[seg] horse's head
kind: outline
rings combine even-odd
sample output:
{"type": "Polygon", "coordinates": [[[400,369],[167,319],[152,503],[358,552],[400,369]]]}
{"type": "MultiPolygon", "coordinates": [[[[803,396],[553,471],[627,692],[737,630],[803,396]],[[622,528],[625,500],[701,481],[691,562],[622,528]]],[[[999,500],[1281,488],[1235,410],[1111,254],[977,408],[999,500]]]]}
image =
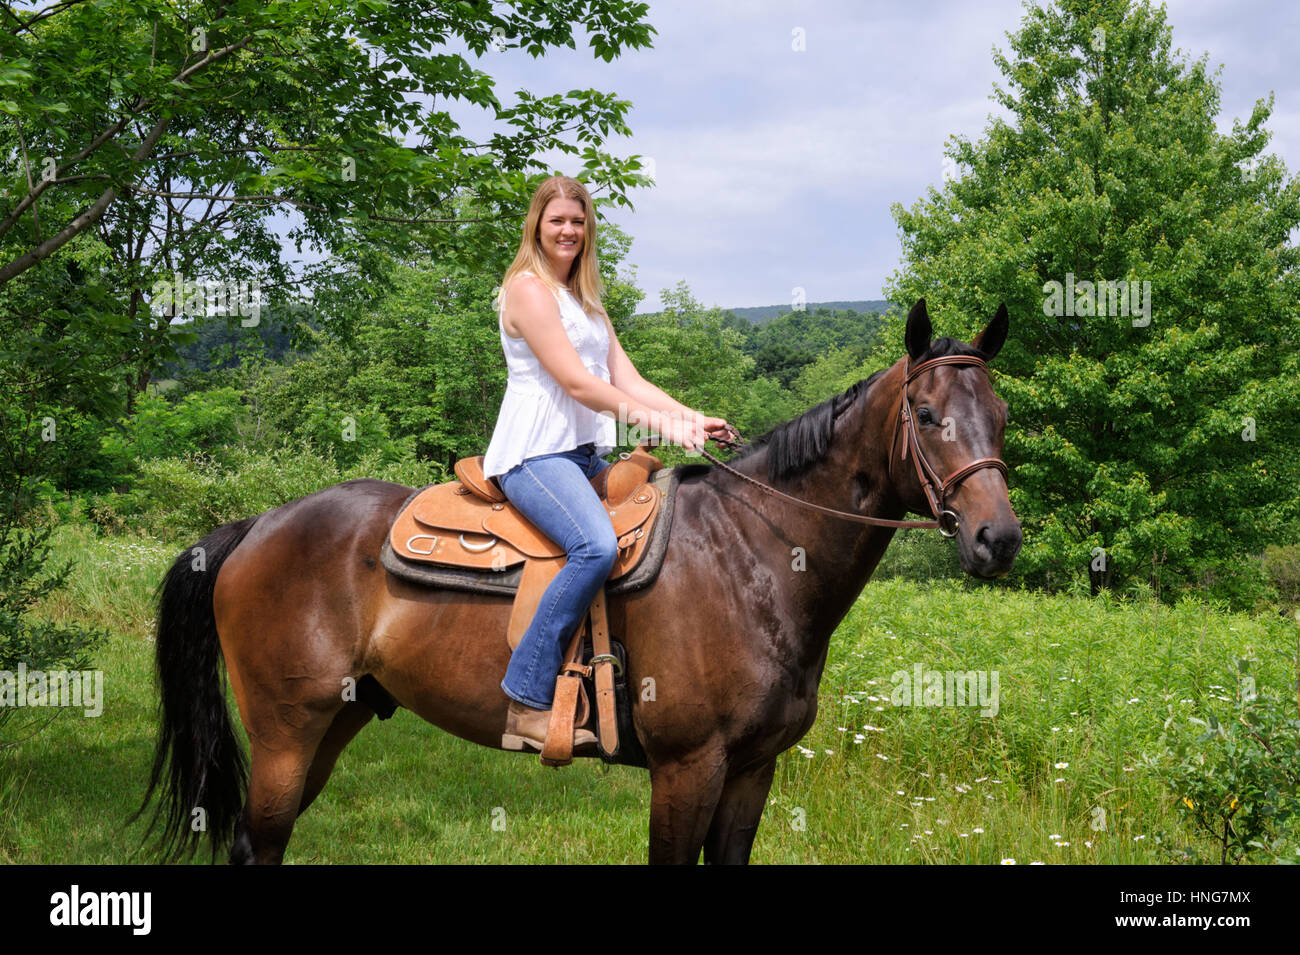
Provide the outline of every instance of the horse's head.
{"type": "Polygon", "coordinates": [[[985,362],[993,360],[1005,341],[1009,325],[1006,307],[1002,304],[988,326],[968,345],[947,337],[931,342],[932,329],[923,298],[909,312],[905,333],[906,357],[897,364],[901,367],[890,463],[895,488],[907,509],[939,518],[945,535],[957,537],[960,564],[970,575],[987,578],[1003,576],[1009,571],[1022,544],[1021,526],[1010,506],[1004,466],[1001,461],[1007,405],[992,390],[985,362]]]}

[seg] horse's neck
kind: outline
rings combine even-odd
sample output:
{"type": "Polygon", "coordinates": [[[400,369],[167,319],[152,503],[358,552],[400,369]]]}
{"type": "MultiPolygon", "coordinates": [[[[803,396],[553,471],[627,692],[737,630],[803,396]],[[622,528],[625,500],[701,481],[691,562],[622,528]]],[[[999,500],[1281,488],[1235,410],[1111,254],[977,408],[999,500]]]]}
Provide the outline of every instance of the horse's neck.
{"type": "MultiPolygon", "coordinates": [[[[832,516],[786,502],[732,478],[732,493],[745,498],[749,520],[735,522],[741,536],[771,533],[752,521],[753,512],[764,513],[793,551],[773,554],[772,572],[791,580],[785,597],[806,659],[823,656],[832,632],[855,601],[878,564],[894,534],[893,528],[872,526],[832,516]]],[[[890,519],[902,518],[903,512],[888,477],[890,417],[886,390],[894,376],[886,375],[836,421],[834,435],[825,457],[798,477],[780,483],[776,488],[796,498],[838,510],[890,519]]],[[[736,470],[768,485],[766,472],[768,451],[764,449],[740,462],[736,470]]],[[[751,550],[771,553],[770,546],[751,550]]]]}

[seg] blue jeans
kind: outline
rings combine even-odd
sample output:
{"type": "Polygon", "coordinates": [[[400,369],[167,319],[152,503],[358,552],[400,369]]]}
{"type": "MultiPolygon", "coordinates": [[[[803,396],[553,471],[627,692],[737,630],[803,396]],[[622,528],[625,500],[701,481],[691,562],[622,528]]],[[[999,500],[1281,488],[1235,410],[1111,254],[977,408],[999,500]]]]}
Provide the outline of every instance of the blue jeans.
{"type": "Polygon", "coordinates": [[[549,709],[553,701],[556,681],[565,648],[606,580],[619,552],[609,515],[588,480],[611,465],[596,454],[591,442],[573,450],[530,458],[498,477],[499,486],[515,508],[566,552],[566,563],[545,589],[533,618],[512,655],[501,688],[510,698],[534,708],[549,709]]]}

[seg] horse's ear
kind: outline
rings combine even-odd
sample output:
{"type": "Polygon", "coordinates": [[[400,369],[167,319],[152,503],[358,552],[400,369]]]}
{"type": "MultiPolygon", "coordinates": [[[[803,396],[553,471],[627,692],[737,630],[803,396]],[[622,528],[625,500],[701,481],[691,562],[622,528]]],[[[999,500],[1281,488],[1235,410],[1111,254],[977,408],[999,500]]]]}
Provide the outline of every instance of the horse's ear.
{"type": "Polygon", "coordinates": [[[991,361],[1001,349],[1007,337],[1009,321],[1008,313],[1005,303],[1001,303],[995,315],[986,328],[975,337],[971,344],[983,354],[986,360],[991,361]]]}
{"type": "Polygon", "coordinates": [[[919,361],[922,355],[928,350],[932,335],[932,327],[927,311],[925,298],[920,298],[908,313],[905,335],[905,346],[909,356],[914,361],[919,361]]]}

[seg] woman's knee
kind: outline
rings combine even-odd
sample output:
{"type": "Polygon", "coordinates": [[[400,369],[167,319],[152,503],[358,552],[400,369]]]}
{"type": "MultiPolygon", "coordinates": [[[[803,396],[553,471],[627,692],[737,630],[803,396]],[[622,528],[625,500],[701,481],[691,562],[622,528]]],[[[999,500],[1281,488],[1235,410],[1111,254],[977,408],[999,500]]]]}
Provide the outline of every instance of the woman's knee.
{"type": "Polygon", "coordinates": [[[603,565],[607,571],[611,568],[617,559],[619,550],[617,540],[611,524],[606,521],[603,526],[593,527],[587,535],[586,545],[581,548],[582,556],[594,564],[603,565]]]}

